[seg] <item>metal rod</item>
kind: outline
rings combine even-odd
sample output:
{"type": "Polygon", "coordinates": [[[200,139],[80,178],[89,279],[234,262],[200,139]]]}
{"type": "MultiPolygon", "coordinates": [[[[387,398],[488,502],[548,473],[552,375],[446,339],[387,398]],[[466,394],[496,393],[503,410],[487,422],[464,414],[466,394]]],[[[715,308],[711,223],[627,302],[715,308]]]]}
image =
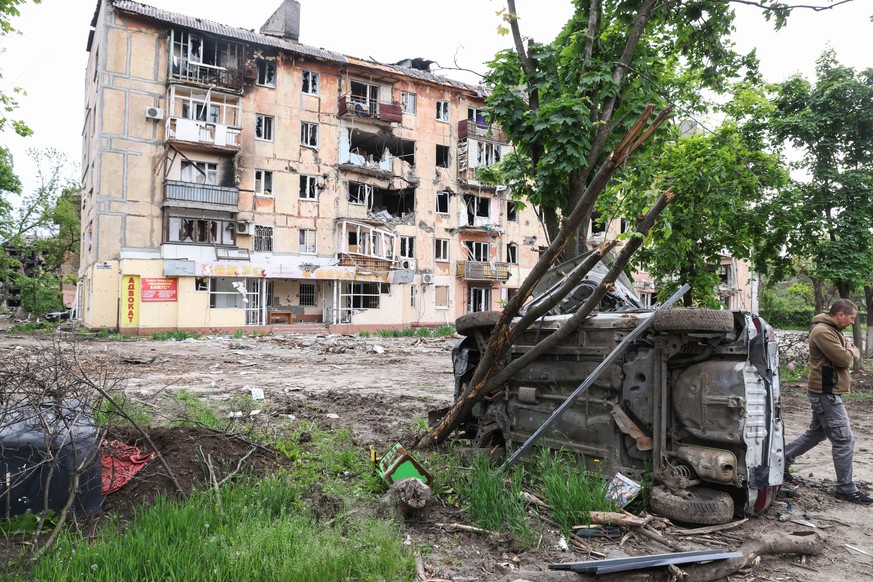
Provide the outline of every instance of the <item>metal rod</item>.
{"type": "MultiPolygon", "coordinates": [[[[528,439],[524,444],[515,451],[512,455],[497,471],[499,473],[512,466],[516,460],[525,454],[554,423],[575,401],[579,396],[589,389],[601,374],[626,350],[628,346],[640,336],[653,323],[654,311],[645,320],[626,336],[586,379],[552,414],[528,439]]],[[[690,285],[685,284],[664,303],[656,311],[668,309],[681,297],[690,290],[690,285]]]]}

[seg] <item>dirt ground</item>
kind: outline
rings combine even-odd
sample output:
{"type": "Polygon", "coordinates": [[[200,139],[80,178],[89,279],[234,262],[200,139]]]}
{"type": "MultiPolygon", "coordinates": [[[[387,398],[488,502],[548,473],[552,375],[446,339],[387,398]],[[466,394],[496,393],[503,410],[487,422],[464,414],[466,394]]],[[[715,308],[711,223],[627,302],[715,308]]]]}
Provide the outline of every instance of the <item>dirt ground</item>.
{"type": "MultiPolygon", "coordinates": [[[[173,417],[170,393],[181,389],[216,403],[223,414],[250,414],[261,406],[251,399],[252,389],[264,391],[263,414],[291,416],[297,421],[313,420],[321,427],[350,427],[364,456],[370,444],[383,451],[396,441],[410,442],[415,419],[426,417],[428,411],[452,403],[453,380],[450,350],[456,339],[394,338],[292,334],[238,339],[218,336],[179,342],[172,341],[79,339],[74,347],[81,360],[92,366],[102,362],[123,370],[129,397],[141,403],[154,416],[173,417]]],[[[763,557],[759,564],[730,578],[734,580],[803,580],[820,581],[873,579],[873,507],[860,507],[833,498],[833,473],[829,445],[824,443],[797,462],[801,484],[793,489],[791,518],[811,522],[825,541],[825,553],[803,559],[791,555],[763,557]],[[871,555],[845,548],[845,543],[871,555]]],[[[426,549],[422,556],[425,579],[468,580],[513,580],[523,573],[526,579],[537,579],[533,571],[546,570],[548,563],[589,560],[585,552],[556,550],[558,535],[545,530],[539,550],[516,551],[504,536],[491,537],[443,530],[436,523],[465,522],[459,510],[433,502],[407,529],[409,543],[426,549]]],[[[189,467],[198,466],[195,447],[202,446],[206,452],[227,448],[222,455],[230,462],[249,451],[244,443],[235,444],[199,429],[174,429],[152,435],[175,472],[189,466],[187,481],[201,477],[189,467]]],[[[873,492],[873,375],[858,374],[855,378],[855,397],[846,400],[856,437],[855,478],[866,492],[873,492]]],[[[810,526],[777,519],[787,505],[779,500],[762,516],[752,518],[738,528],[701,539],[672,537],[690,550],[734,550],[744,541],[769,533],[809,530],[810,526]]],[[[132,505],[149,499],[157,490],[168,487],[154,469],[106,500],[105,511],[127,513],[132,505]]],[[[808,421],[808,406],[802,385],[783,385],[782,403],[788,440],[802,432],[808,421]]],[[[670,550],[648,539],[632,536],[620,547],[618,542],[592,541],[592,549],[612,557],[662,553],[670,550]]],[[[0,334],[0,351],[42,349],[33,337],[0,334]]],[[[577,575],[547,577],[553,579],[581,580],[577,575]]]]}

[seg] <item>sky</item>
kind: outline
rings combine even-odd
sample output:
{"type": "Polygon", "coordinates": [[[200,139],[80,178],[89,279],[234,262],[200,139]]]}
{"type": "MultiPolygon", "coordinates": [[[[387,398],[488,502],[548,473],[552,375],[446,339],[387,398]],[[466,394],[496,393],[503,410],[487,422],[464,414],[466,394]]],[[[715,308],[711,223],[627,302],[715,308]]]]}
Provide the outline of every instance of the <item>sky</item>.
{"type": "MultiPolygon", "coordinates": [[[[36,187],[35,170],[27,155],[28,148],[55,148],[66,153],[75,165],[81,157],[81,133],[84,116],[84,73],[87,60],[86,43],[97,0],[42,0],[42,4],[22,6],[21,16],[12,22],[23,34],[0,39],[0,86],[5,93],[17,85],[27,91],[13,117],[24,119],[34,131],[34,136],[22,139],[8,130],[0,135],[0,142],[12,150],[16,172],[21,178],[26,192],[36,187]]],[[[357,57],[392,63],[411,56],[435,60],[439,65],[485,71],[485,63],[496,51],[511,47],[511,38],[496,33],[502,19],[496,14],[506,6],[501,0],[442,0],[438,3],[330,0],[301,0],[300,42],[357,57]]],[[[873,1],[859,0],[818,13],[797,9],[786,27],[776,33],[758,9],[737,5],[735,44],[742,53],[757,49],[763,75],[769,81],[779,82],[797,72],[814,79],[815,61],[828,44],[836,50],[839,62],[860,69],[873,67],[873,1]]],[[[178,13],[195,16],[257,31],[279,5],[281,0],[246,0],[244,11],[234,2],[207,0],[149,0],[144,3],[178,13]]],[[[553,39],[572,12],[571,0],[516,0],[522,34],[544,43],[553,39]]],[[[475,84],[475,75],[445,69],[437,73],[475,84]]],[[[824,3],[829,0],[804,0],[803,4],[824,3]]],[[[69,173],[78,179],[78,168],[69,173]]]]}

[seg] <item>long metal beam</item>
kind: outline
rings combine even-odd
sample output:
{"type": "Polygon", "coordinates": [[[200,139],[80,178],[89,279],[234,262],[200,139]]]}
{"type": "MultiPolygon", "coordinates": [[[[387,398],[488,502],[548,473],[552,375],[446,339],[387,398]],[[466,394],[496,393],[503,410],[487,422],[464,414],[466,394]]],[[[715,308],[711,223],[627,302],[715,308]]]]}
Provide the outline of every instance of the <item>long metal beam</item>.
{"type": "Polygon", "coordinates": [[[668,309],[681,297],[691,289],[690,285],[685,284],[654,312],[625,337],[585,380],[552,414],[512,455],[497,471],[499,473],[509,468],[533,446],[539,439],[554,423],[575,401],[580,395],[587,391],[605,370],[614,363],[630,344],[638,338],[653,322],[655,312],[668,309]]]}

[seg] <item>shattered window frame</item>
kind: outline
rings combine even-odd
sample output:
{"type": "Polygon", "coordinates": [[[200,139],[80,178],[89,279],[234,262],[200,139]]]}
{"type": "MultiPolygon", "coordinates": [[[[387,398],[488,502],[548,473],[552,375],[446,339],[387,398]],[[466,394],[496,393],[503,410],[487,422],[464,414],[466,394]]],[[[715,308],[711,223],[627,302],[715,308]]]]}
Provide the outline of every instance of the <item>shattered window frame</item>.
{"type": "Polygon", "coordinates": [[[321,73],[304,69],[302,72],[302,80],[301,89],[302,93],[312,95],[319,95],[320,75],[321,73]]]}
{"type": "Polygon", "coordinates": [[[256,169],[254,172],[254,195],[258,197],[273,197],[273,172],[268,170],[256,169]]]}
{"type": "Polygon", "coordinates": [[[506,214],[508,222],[518,222],[519,204],[518,202],[510,199],[507,203],[507,212],[506,214]]]}
{"type": "Polygon", "coordinates": [[[436,120],[439,121],[448,123],[450,121],[449,116],[449,101],[445,100],[436,100],[436,120]]]}
{"type": "Polygon", "coordinates": [[[467,260],[474,262],[486,262],[490,261],[491,247],[490,243],[478,241],[463,241],[465,247],[467,252],[467,260]]]}
{"type": "Polygon", "coordinates": [[[413,259],[415,258],[415,236],[399,236],[399,251],[398,256],[402,258],[413,259]]]}
{"type": "Polygon", "coordinates": [[[436,204],[435,210],[437,214],[444,215],[450,215],[450,195],[448,191],[437,191],[436,196],[436,204]],[[442,200],[444,203],[440,204],[442,200]]]}
{"type": "Polygon", "coordinates": [[[216,186],[219,184],[218,175],[218,164],[214,162],[210,162],[190,160],[185,159],[181,161],[180,177],[180,181],[187,183],[216,186]]]}
{"type": "Polygon", "coordinates": [[[256,252],[273,252],[273,241],[274,235],[272,226],[255,225],[254,230],[253,250],[256,252]]]}
{"type": "Polygon", "coordinates": [[[255,127],[255,139],[261,141],[273,142],[274,138],[274,126],[275,120],[273,116],[262,114],[256,114],[255,127]]]}
{"type": "Polygon", "coordinates": [[[318,201],[318,195],[317,176],[305,175],[300,175],[300,180],[299,199],[306,201],[318,201]]]}
{"type": "Polygon", "coordinates": [[[415,93],[403,91],[401,94],[401,107],[404,114],[412,115],[416,115],[417,107],[417,97],[415,93]]]}
{"type": "Polygon", "coordinates": [[[410,308],[417,309],[417,304],[418,290],[417,286],[413,285],[409,285],[410,293],[410,308]]]}
{"type": "Polygon", "coordinates": [[[299,254],[317,254],[317,231],[314,229],[305,229],[301,228],[299,231],[299,254]]]}
{"type": "Polygon", "coordinates": [[[434,258],[435,262],[450,262],[449,251],[449,239],[439,238],[434,239],[434,258]]]}
{"type": "Polygon", "coordinates": [[[317,307],[317,287],[315,283],[299,283],[299,306],[306,307],[317,307]]]}
{"type": "Polygon", "coordinates": [[[319,123],[307,122],[303,121],[301,124],[300,145],[308,148],[318,149],[319,145],[319,123]]]}
{"type": "Polygon", "coordinates": [[[217,277],[215,278],[209,278],[209,307],[213,309],[240,309],[245,307],[244,296],[232,283],[244,280],[226,277],[217,277]]]}
{"type": "Polygon", "coordinates": [[[515,243],[508,243],[506,249],[506,262],[510,264],[518,264],[518,252],[519,246],[515,243]]]}
{"type": "Polygon", "coordinates": [[[374,282],[349,282],[346,287],[348,303],[348,308],[353,309],[379,309],[382,290],[380,283],[374,282]]]}
{"type": "Polygon", "coordinates": [[[275,61],[270,61],[261,59],[257,59],[257,75],[256,84],[260,86],[274,88],[276,87],[276,76],[277,70],[275,61]]]}
{"type": "Polygon", "coordinates": [[[450,156],[450,146],[440,144],[436,144],[435,149],[435,156],[436,162],[435,161],[436,167],[449,168],[451,159],[450,156]]]}
{"type": "Polygon", "coordinates": [[[349,182],[348,195],[349,204],[368,206],[373,197],[373,185],[356,182],[349,182]]]}

